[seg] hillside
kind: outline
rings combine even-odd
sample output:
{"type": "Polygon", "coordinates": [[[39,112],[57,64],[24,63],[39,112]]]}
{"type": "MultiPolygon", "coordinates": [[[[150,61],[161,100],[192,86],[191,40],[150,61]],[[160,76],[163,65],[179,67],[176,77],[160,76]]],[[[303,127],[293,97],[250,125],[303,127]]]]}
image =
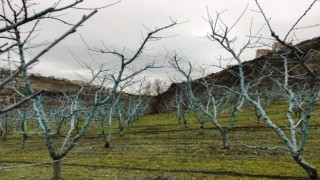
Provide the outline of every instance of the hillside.
{"type": "MultiPolygon", "coordinates": [[[[33,88],[36,90],[44,89],[45,90],[42,95],[52,105],[57,104],[56,98],[61,97],[63,93],[70,94],[75,94],[84,82],[80,81],[72,81],[65,79],[50,77],[45,77],[38,74],[30,74],[30,80],[33,88]]],[[[276,68],[277,70],[272,72],[272,78],[280,79],[284,76],[280,73],[283,72],[283,62],[279,54],[272,54],[264,56],[243,63],[244,67],[244,72],[246,76],[246,80],[249,81],[253,80],[257,77],[261,76],[261,72],[268,73],[265,69],[271,69],[276,68]]],[[[239,84],[237,75],[238,66],[236,65],[217,73],[213,73],[203,78],[207,81],[219,85],[231,87],[237,89],[239,84]]],[[[176,91],[183,87],[184,82],[180,83],[172,83],[168,90],[157,96],[153,97],[150,109],[150,113],[157,113],[166,111],[166,105],[170,104],[174,99],[176,91]]],[[[309,49],[320,50],[320,36],[297,44],[297,47],[303,51],[308,51],[309,49]]],[[[0,104],[6,101],[13,102],[13,96],[15,93],[12,87],[9,85],[0,90],[0,104]]],[[[291,75],[304,77],[304,70],[299,66],[298,62],[291,58],[289,58],[290,63],[291,75]]],[[[200,96],[204,91],[202,84],[203,79],[197,79],[192,82],[193,91],[200,96]]],[[[88,86],[84,95],[85,104],[91,104],[94,93],[95,86],[88,86]]],[[[273,88],[274,81],[269,77],[262,80],[258,88],[263,89],[268,89],[273,88]]],[[[318,56],[308,62],[310,67],[314,70],[319,70],[320,57],[318,56]]],[[[0,68],[0,80],[7,76],[10,72],[8,69],[0,68]]],[[[289,83],[294,84],[298,84],[305,79],[301,78],[298,78],[289,83]]],[[[22,86],[22,77],[18,76],[15,81],[22,86]]],[[[221,93],[222,89],[217,88],[216,93],[221,93]]]]}
{"type": "MultiPolygon", "coordinates": [[[[35,91],[44,89],[42,95],[47,103],[51,105],[56,105],[60,102],[56,102],[56,99],[63,96],[63,94],[75,94],[81,87],[84,82],[80,81],[72,81],[65,79],[60,78],[56,78],[52,76],[48,77],[42,76],[38,74],[30,74],[29,78],[31,85],[34,90],[35,91]]],[[[17,101],[21,97],[14,91],[13,87],[23,92],[25,91],[23,84],[22,76],[18,75],[15,79],[14,82],[16,85],[11,84],[7,85],[2,89],[0,91],[0,104],[4,104],[4,103],[8,104],[8,102],[13,103],[15,97],[17,101]]],[[[88,86],[84,95],[84,99],[88,101],[85,103],[90,103],[89,100],[94,94],[92,90],[97,87],[93,86],[88,86]]],[[[0,80],[7,76],[7,75],[11,73],[9,69],[1,68],[0,75],[1,73],[0,80]]]]}
{"type": "MultiPolygon", "coordinates": [[[[29,79],[32,87],[34,91],[44,90],[41,95],[43,100],[47,107],[51,107],[52,106],[56,107],[60,105],[64,101],[69,98],[63,96],[66,95],[72,95],[71,99],[68,101],[72,100],[72,98],[81,88],[83,84],[85,88],[81,96],[82,104],[86,106],[91,106],[93,103],[95,94],[99,87],[94,85],[87,85],[84,81],[78,80],[70,80],[62,78],[56,78],[52,76],[48,77],[42,76],[39,74],[30,74],[29,79]]],[[[21,74],[15,78],[14,83],[7,85],[2,89],[0,89],[0,105],[6,105],[14,103],[14,100],[18,101],[21,97],[15,92],[13,87],[20,90],[21,92],[25,92],[25,91],[21,74]]],[[[132,98],[136,99],[140,97],[138,96],[124,92],[121,92],[121,98],[123,102],[132,98]]],[[[0,68],[0,80],[5,78],[10,74],[10,70],[2,68],[0,68]]],[[[105,96],[109,91],[109,88],[104,88],[106,89],[100,93],[105,96]]],[[[151,96],[145,96],[144,99],[151,99],[151,96]]],[[[116,96],[118,93],[116,91],[116,96]]]]}
{"type": "MultiPolygon", "coordinates": [[[[284,71],[283,62],[282,58],[280,56],[280,52],[275,54],[271,54],[254,59],[243,63],[243,68],[247,83],[248,82],[257,79],[257,77],[261,77],[262,73],[266,74],[270,73],[271,75],[262,79],[257,89],[270,89],[274,87],[274,79],[280,80],[284,78],[282,72],[284,71]]],[[[203,78],[205,81],[224,86],[231,87],[235,89],[239,89],[239,84],[237,75],[239,66],[235,65],[219,72],[211,74],[203,78]]],[[[166,111],[166,106],[174,101],[175,93],[180,90],[183,86],[184,82],[180,83],[172,83],[169,89],[158,96],[154,97],[152,107],[152,112],[155,113],[166,111]]],[[[293,59],[289,54],[289,63],[290,75],[298,78],[292,78],[289,84],[293,86],[298,86],[303,81],[305,81],[305,76],[303,68],[300,65],[297,60],[293,59]]],[[[320,50],[320,36],[312,39],[304,41],[296,45],[298,48],[304,52],[306,52],[311,49],[318,51],[320,50]]],[[[194,92],[199,95],[203,94],[204,88],[201,84],[203,81],[203,79],[197,79],[192,82],[192,87],[194,92]]],[[[318,54],[316,57],[308,61],[308,65],[315,71],[320,69],[320,57],[318,54]]],[[[218,88],[214,93],[220,93],[225,89],[218,88]]],[[[287,49],[283,49],[280,51],[284,51],[287,49]]]]}

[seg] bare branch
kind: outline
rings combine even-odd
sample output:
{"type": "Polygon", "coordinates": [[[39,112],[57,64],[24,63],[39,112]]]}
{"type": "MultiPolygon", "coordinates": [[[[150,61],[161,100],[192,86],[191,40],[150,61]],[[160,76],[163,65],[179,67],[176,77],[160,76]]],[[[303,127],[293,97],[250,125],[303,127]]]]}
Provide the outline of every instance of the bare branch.
{"type": "Polygon", "coordinates": [[[17,108],[26,103],[30,100],[41,94],[43,92],[44,92],[43,88],[42,90],[40,90],[34,93],[29,96],[24,98],[18,102],[10,106],[9,106],[2,110],[0,110],[0,114],[3,114],[16,108],[17,108]]]}
{"type": "Polygon", "coordinates": [[[308,8],[301,16],[295,23],[288,32],[283,41],[285,42],[287,38],[292,31],[301,20],[305,15],[306,17],[306,14],[310,11],[313,6],[317,1],[318,0],[314,0],[310,5],[308,8]]]}
{"type": "Polygon", "coordinates": [[[5,32],[12,29],[27,23],[34,20],[38,19],[43,16],[51,12],[53,12],[54,8],[48,8],[44,10],[36,14],[35,14],[32,16],[15,23],[11,23],[11,25],[9,25],[3,28],[0,28],[0,33],[5,32]]]}
{"type": "Polygon", "coordinates": [[[107,5],[101,7],[95,8],[88,8],[76,7],[72,7],[73,9],[86,10],[93,10],[97,9],[97,10],[106,8],[117,4],[121,2],[121,0],[118,1],[107,5]]]}
{"type": "Polygon", "coordinates": [[[258,146],[253,146],[247,145],[243,143],[237,139],[235,139],[236,142],[245,147],[250,149],[254,149],[269,150],[274,150],[279,149],[287,151],[291,152],[287,148],[279,146],[272,147],[258,146]]]}
{"type": "Polygon", "coordinates": [[[87,20],[91,17],[96,13],[97,13],[97,9],[86,16],[84,15],[82,19],[64,34],[43,50],[36,56],[27,63],[22,67],[20,67],[13,73],[8,77],[5,79],[0,83],[0,87],[2,87],[8,83],[19,74],[22,70],[27,68],[31,65],[37,62],[40,57],[46,53],[52,48],[69,35],[75,32],[78,27],[87,20]]]}

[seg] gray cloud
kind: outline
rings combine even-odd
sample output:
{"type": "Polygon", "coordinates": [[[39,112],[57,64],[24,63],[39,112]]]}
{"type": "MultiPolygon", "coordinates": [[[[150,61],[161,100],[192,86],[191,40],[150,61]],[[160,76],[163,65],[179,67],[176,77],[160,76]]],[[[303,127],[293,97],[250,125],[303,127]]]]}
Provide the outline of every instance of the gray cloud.
{"type": "MultiPolygon", "coordinates": [[[[40,63],[34,67],[34,71],[50,75],[73,78],[73,70],[81,74],[82,69],[76,62],[68,50],[84,61],[91,61],[86,48],[80,37],[80,33],[91,47],[102,47],[101,40],[108,46],[121,51],[125,46],[128,57],[135,51],[142,41],[141,32],[146,33],[145,26],[151,29],[169,24],[170,20],[169,16],[173,19],[187,22],[161,33],[162,36],[179,35],[174,37],[155,42],[148,43],[148,46],[151,50],[144,52],[151,56],[165,55],[164,45],[169,50],[175,50],[192,62],[199,64],[212,64],[217,63],[216,57],[222,56],[226,55],[225,51],[218,46],[218,44],[200,37],[205,35],[209,31],[209,27],[202,17],[207,17],[206,6],[213,17],[215,13],[227,9],[222,16],[226,24],[231,25],[240,14],[249,2],[248,11],[233,31],[233,35],[238,37],[239,42],[234,47],[240,47],[243,43],[248,32],[252,17],[254,17],[254,30],[256,30],[264,24],[264,20],[260,14],[253,11],[258,9],[253,0],[244,0],[240,1],[228,0],[221,1],[203,0],[196,1],[192,0],[141,0],[137,1],[129,0],[123,0],[122,2],[114,6],[101,10],[82,27],[78,29],[76,33],[69,37],[42,58],[40,63]]],[[[284,36],[294,23],[302,14],[312,1],[290,0],[274,1],[260,0],[267,16],[271,18],[271,23],[278,34],[284,36]]],[[[39,34],[34,43],[53,40],[67,30],[68,26],[56,21],[48,20],[42,22],[39,27],[39,34]]],[[[298,26],[299,27],[320,24],[320,6],[317,2],[312,10],[298,26]]],[[[295,36],[301,40],[319,36],[319,25],[318,27],[307,29],[303,29],[295,31],[295,36]]],[[[89,11],[71,10],[63,18],[69,22],[76,22],[85,14],[89,11]]],[[[95,0],[91,1],[86,1],[80,6],[85,7],[95,7],[104,5],[114,1],[104,1],[95,0]]],[[[106,63],[111,67],[111,63],[116,61],[115,57],[94,55],[93,57],[99,62],[106,63]]],[[[155,73],[146,72],[152,78],[165,77],[168,70],[159,70],[155,73]]],[[[249,50],[244,57],[247,61],[254,57],[254,50],[249,50]]],[[[267,29],[263,29],[262,36],[269,37],[269,33],[267,29]]],[[[148,60],[147,56],[142,56],[138,63],[144,64],[140,61],[148,60]]],[[[42,8],[49,4],[47,1],[39,3],[42,8]]],[[[32,57],[39,49],[30,51],[32,57]]]]}

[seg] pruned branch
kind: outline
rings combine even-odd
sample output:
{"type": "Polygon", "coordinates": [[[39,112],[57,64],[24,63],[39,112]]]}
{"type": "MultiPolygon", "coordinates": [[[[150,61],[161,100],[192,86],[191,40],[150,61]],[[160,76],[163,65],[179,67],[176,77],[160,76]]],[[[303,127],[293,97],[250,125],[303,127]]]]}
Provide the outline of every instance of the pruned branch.
{"type": "Polygon", "coordinates": [[[27,63],[23,66],[18,68],[16,71],[6,78],[0,83],[0,87],[2,87],[8,83],[18,75],[24,69],[26,69],[31,65],[39,61],[39,58],[46,53],[52,48],[56,45],[61,41],[71,34],[74,33],[79,26],[91,17],[96,13],[97,13],[97,10],[96,10],[87,15],[84,15],[81,20],[70,29],[64,34],[56,40],[43,50],[37,55],[27,63]]]}
{"type": "Polygon", "coordinates": [[[271,147],[262,146],[254,145],[255,146],[251,145],[247,145],[243,143],[237,139],[235,139],[235,141],[244,147],[251,149],[255,149],[266,150],[274,150],[279,149],[287,151],[291,151],[287,149],[287,148],[279,146],[271,147]]]}
{"type": "Polygon", "coordinates": [[[289,35],[300,21],[301,21],[304,16],[306,16],[306,15],[311,9],[317,1],[318,0],[314,0],[310,5],[308,8],[300,17],[291,28],[286,35],[283,41],[285,42],[287,39],[287,38],[289,35]]]}
{"type": "Polygon", "coordinates": [[[9,106],[2,110],[0,110],[0,114],[3,114],[7,112],[17,108],[26,103],[30,100],[41,94],[43,92],[44,92],[43,88],[42,90],[40,90],[24,98],[18,102],[10,106],[9,106]]]}
{"type": "MultiPolygon", "coordinates": [[[[40,12],[28,17],[28,15],[25,8],[21,8],[20,10],[23,11],[21,10],[25,9],[25,13],[23,18],[22,20],[13,22],[8,19],[1,16],[5,21],[11,25],[9,25],[5,26],[7,27],[0,28],[0,33],[6,32],[10,30],[18,27],[27,23],[35,20],[40,19],[51,13],[56,12],[62,11],[69,8],[73,7],[82,2],[84,1],[82,0],[76,0],[75,2],[60,8],[52,7],[45,9],[40,12]]],[[[11,10],[15,15],[14,16],[17,21],[17,16],[20,14],[16,12],[13,7],[12,7],[10,2],[8,2],[8,5],[11,10]]]]}

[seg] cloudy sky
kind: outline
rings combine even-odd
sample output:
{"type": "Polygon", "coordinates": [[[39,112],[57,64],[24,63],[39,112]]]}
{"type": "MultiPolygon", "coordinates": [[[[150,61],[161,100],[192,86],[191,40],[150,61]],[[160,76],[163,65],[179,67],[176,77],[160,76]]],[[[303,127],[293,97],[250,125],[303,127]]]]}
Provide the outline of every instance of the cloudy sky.
{"type": "MultiPolygon", "coordinates": [[[[109,69],[114,69],[117,58],[88,52],[82,37],[90,47],[102,48],[103,44],[108,47],[121,51],[125,49],[124,53],[129,57],[136,51],[142,41],[142,35],[147,33],[146,27],[152,30],[156,28],[170,24],[170,18],[184,23],[162,32],[160,36],[174,36],[157,41],[148,43],[146,50],[137,63],[137,67],[141,66],[146,62],[156,58],[162,61],[167,49],[171,51],[175,50],[185,59],[197,65],[208,64],[218,64],[217,58],[221,56],[228,57],[225,51],[216,43],[203,38],[209,30],[209,24],[203,19],[207,17],[207,9],[214,18],[216,12],[223,12],[222,17],[225,24],[231,26],[248,4],[247,11],[240,22],[233,30],[231,35],[237,38],[236,48],[243,44],[248,35],[251,20],[253,19],[253,31],[257,30],[265,23],[260,13],[256,13],[258,9],[254,0],[225,0],[221,1],[215,0],[123,0],[115,5],[101,10],[74,33],[44,56],[38,64],[33,67],[32,71],[43,74],[47,76],[51,75],[73,79],[79,78],[75,74],[88,75],[84,69],[75,59],[89,63],[93,61],[106,64],[109,69]]],[[[274,29],[282,38],[294,23],[304,12],[313,0],[259,0],[274,29]]],[[[320,2],[317,3],[297,27],[316,25],[312,28],[298,29],[291,36],[295,42],[311,38],[320,35],[320,2]]],[[[44,20],[39,25],[37,29],[38,36],[34,39],[33,44],[41,42],[54,40],[70,27],[60,22],[52,20],[44,20]]],[[[61,17],[68,22],[74,23],[81,19],[82,15],[90,13],[90,11],[78,10],[70,10],[65,15],[61,13],[61,17]]],[[[144,73],[149,79],[162,78],[166,79],[172,75],[168,69],[148,71],[144,73]]],[[[95,0],[87,1],[78,6],[89,8],[99,7],[117,1],[95,0]]],[[[243,57],[243,61],[254,59],[255,49],[247,51],[243,57]]],[[[53,4],[53,1],[38,1],[41,3],[35,9],[42,9],[53,4]]],[[[28,51],[28,58],[32,58],[41,48],[28,51]]],[[[270,38],[268,29],[264,28],[261,32],[262,37],[270,38]]]]}

